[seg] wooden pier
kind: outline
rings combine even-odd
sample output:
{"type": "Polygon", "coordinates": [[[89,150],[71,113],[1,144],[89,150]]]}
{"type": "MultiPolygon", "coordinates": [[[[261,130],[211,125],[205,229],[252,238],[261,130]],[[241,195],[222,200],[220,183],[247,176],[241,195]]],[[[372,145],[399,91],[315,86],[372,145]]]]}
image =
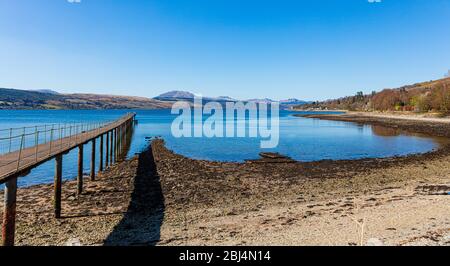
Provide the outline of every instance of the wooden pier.
{"type": "Polygon", "coordinates": [[[15,229],[17,184],[17,179],[26,175],[34,168],[50,160],[55,159],[54,192],[54,214],[57,219],[61,217],[62,168],[63,156],[74,149],[78,148],[78,167],[77,186],[79,195],[83,192],[83,151],[84,145],[91,143],[92,147],[91,152],[90,177],[94,182],[96,175],[95,169],[96,151],[96,142],[99,138],[100,147],[98,156],[100,160],[99,169],[100,173],[106,167],[110,166],[119,160],[120,156],[125,156],[124,149],[131,139],[132,130],[135,120],[135,113],[130,113],[119,119],[108,123],[102,123],[90,124],[89,127],[81,125],[66,127],[60,127],[58,132],[52,128],[50,132],[52,136],[49,141],[39,142],[39,136],[40,132],[36,130],[33,137],[36,145],[25,148],[24,142],[26,134],[16,137],[21,140],[20,144],[17,150],[0,155],[0,184],[5,184],[5,189],[2,231],[2,240],[4,246],[14,246],[15,229]],[[55,131],[59,138],[54,139],[55,131]]]}

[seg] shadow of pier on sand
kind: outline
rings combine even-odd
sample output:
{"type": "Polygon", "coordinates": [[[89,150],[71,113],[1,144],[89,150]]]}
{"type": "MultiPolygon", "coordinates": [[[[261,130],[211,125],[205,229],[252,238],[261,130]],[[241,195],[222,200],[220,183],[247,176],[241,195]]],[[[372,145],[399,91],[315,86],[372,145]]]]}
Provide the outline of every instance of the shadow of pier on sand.
{"type": "Polygon", "coordinates": [[[133,190],[128,208],[122,220],[115,226],[113,230],[104,242],[105,246],[139,246],[156,245],[160,240],[160,230],[163,220],[165,207],[164,202],[164,198],[151,147],[150,147],[139,155],[138,162],[138,167],[135,178],[133,190]]]}

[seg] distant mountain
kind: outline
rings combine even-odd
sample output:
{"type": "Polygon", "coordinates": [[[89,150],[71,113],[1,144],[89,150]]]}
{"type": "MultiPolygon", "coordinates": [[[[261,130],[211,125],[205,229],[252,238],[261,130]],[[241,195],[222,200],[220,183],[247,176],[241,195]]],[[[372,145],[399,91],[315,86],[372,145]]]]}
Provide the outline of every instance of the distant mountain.
{"type": "Polygon", "coordinates": [[[244,101],[247,102],[262,103],[270,104],[271,103],[277,102],[273,100],[268,98],[264,98],[262,99],[249,99],[244,101]]]}
{"type": "MultiPolygon", "coordinates": [[[[194,100],[195,94],[192,93],[187,91],[169,91],[171,92],[164,93],[158,96],[153,98],[153,99],[163,101],[184,101],[193,102],[194,100]]],[[[216,101],[219,102],[234,102],[238,100],[232,98],[228,96],[224,96],[214,97],[203,96],[202,98],[204,102],[216,101]]]]}
{"type": "MultiPolygon", "coordinates": [[[[155,100],[166,101],[180,101],[178,100],[184,101],[193,102],[195,96],[193,93],[186,91],[171,91],[160,95],[154,98],[155,100]]],[[[267,98],[258,99],[260,98],[251,99],[243,100],[243,102],[262,103],[268,104],[275,103],[279,103],[282,109],[286,109],[295,106],[311,103],[311,102],[299,100],[294,98],[289,99],[285,100],[277,101],[267,98]]],[[[239,101],[239,100],[226,96],[213,97],[203,96],[203,103],[207,102],[214,101],[221,103],[230,102],[235,102],[239,101]]]]}
{"type": "Polygon", "coordinates": [[[300,105],[307,104],[311,103],[311,101],[307,101],[301,100],[294,98],[289,98],[291,99],[281,100],[278,102],[282,105],[300,105]]]}
{"type": "Polygon", "coordinates": [[[228,96],[220,96],[214,99],[216,99],[216,100],[220,101],[224,101],[235,102],[239,100],[232,98],[228,96]]]}
{"type": "Polygon", "coordinates": [[[169,91],[171,92],[164,93],[158,96],[153,98],[153,99],[163,101],[169,101],[188,100],[193,100],[195,96],[194,94],[186,91],[169,91]]]}
{"type": "Polygon", "coordinates": [[[53,90],[47,89],[41,89],[39,90],[35,90],[35,92],[37,92],[49,94],[59,94],[59,93],[53,90]]]}
{"type": "Polygon", "coordinates": [[[0,109],[154,109],[171,108],[171,103],[141,97],[87,94],[58,94],[35,91],[11,89],[0,88],[0,109]]]}
{"type": "MultiPolygon", "coordinates": [[[[171,91],[160,95],[152,99],[143,97],[90,94],[62,94],[55,91],[46,89],[42,90],[21,90],[4,88],[0,88],[0,109],[160,109],[171,108],[173,102],[181,100],[193,102],[195,95],[187,91],[171,91]]],[[[214,101],[224,104],[227,102],[236,102],[240,100],[225,96],[217,97],[203,97],[203,103],[214,101]]],[[[289,99],[280,101],[281,108],[288,108],[308,103],[297,99],[289,99]]],[[[270,103],[278,102],[271,99],[265,98],[263,99],[252,99],[246,100],[243,102],[270,103]]]]}

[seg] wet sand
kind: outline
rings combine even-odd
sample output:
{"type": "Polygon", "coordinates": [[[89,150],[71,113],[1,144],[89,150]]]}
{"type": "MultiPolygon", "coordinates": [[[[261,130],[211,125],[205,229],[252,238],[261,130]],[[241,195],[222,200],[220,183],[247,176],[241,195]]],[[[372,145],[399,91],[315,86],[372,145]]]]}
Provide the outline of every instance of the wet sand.
{"type": "MultiPolygon", "coordinates": [[[[266,159],[254,162],[240,163],[227,163],[193,160],[174,153],[166,148],[163,140],[154,140],[149,150],[128,161],[122,162],[108,170],[94,182],[87,182],[86,193],[80,196],[75,195],[75,182],[66,182],[63,187],[63,220],[52,219],[51,186],[37,186],[19,190],[17,245],[64,245],[68,242],[86,245],[306,245],[364,245],[368,244],[401,245],[450,245],[450,177],[450,146],[444,145],[439,150],[424,154],[392,158],[310,162],[306,163],[266,159]]],[[[309,118],[337,120],[377,125],[433,136],[450,138],[450,124],[431,121],[417,121],[347,114],[313,116],[309,118]]]]}

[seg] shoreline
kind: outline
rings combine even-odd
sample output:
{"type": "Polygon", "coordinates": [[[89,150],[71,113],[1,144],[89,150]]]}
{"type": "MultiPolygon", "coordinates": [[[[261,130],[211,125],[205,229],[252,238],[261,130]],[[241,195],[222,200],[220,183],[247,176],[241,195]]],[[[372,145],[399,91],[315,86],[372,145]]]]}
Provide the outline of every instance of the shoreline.
{"type": "MultiPolygon", "coordinates": [[[[42,185],[19,190],[18,209],[18,245],[65,245],[69,239],[78,239],[82,245],[278,245],[363,245],[375,238],[386,245],[450,245],[450,198],[446,194],[450,189],[450,146],[424,154],[378,159],[369,159],[284,163],[267,161],[240,163],[224,163],[189,159],[166,149],[163,140],[157,139],[152,142],[151,149],[130,160],[122,162],[108,170],[95,182],[87,184],[87,195],[75,196],[72,180],[63,185],[63,212],[68,218],[56,221],[51,216],[51,185],[42,185]],[[140,180],[148,180],[147,184],[139,189],[134,184],[140,180]],[[155,165],[143,171],[141,166],[153,161],[155,165]],[[150,199],[135,206],[135,198],[150,199]],[[360,238],[362,226],[365,233],[360,238]]],[[[450,137],[450,125],[432,122],[415,122],[395,119],[363,118],[346,114],[338,116],[322,115],[320,119],[344,119],[349,122],[372,123],[446,137],[450,137]]]]}
{"type": "Polygon", "coordinates": [[[435,122],[450,123],[450,116],[448,115],[446,116],[439,113],[419,113],[403,111],[387,111],[383,112],[377,111],[360,111],[338,110],[339,109],[333,110],[312,110],[304,109],[306,110],[298,109],[292,109],[292,111],[297,112],[305,112],[318,113],[313,115],[320,115],[322,114],[327,115],[327,113],[331,115],[335,112],[340,112],[340,115],[351,115],[369,117],[376,117],[390,119],[401,119],[421,121],[435,122]]]}
{"type": "Polygon", "coordinates": [[[295,114],[292,116],[298,117],[315,119],[336,121],[356,123],[371,125],[377,125],[396,129],[400,129],[412,133],[418,133],[426,135],[430,137],[439,137],[450,138],[450,133],[446,129],[450,129],[450,118],[434,118],[418,117],[400,116],[376,114],[370,114],[358,112],[348,112],[341,114],[295,114]]]}

